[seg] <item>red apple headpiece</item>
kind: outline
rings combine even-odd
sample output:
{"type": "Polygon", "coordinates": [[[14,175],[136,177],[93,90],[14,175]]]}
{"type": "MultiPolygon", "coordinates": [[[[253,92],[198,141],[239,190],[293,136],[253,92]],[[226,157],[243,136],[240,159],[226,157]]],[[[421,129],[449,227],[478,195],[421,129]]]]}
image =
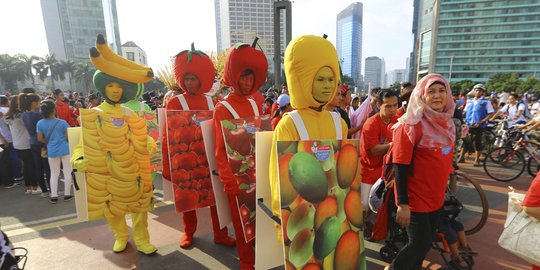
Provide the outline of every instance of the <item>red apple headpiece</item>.
{"type": "Polygon", "coordinates": [[[201,51],[195,49],[193,42],[191,45],[191,50],[185,50],[177,54],[174,59],[173,66],[176,81],[184,93],[186,90],[184,83],[184,76],[189,73],[194,75],[200,80],[200,88],[198,92],[199,94],[203,94],[211,90],[215,76],[215,70],[212,62],[208,55],[201,51]]]}
{"type": "Polygon", "coordinates": [[[253,71],[255,76],[255,81],[251,93],[258,90],[264,83],[266,79],[268,67],[268,63],[265,54],[260,50],[256,49],[258,38],[255,39],[252,45],[241,43],[237,44],[230,48],[224,67],[223,78],[224,83],[236,90],[239,90],[238,82],[239,82],[242,72],[249,70],[253,71]]]}

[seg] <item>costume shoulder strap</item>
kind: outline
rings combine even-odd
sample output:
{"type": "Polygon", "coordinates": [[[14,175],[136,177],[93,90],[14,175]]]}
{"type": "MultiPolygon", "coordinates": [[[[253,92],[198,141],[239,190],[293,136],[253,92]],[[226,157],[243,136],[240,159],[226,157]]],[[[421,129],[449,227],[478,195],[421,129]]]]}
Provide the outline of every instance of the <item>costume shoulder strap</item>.
{"type": "Polygon", "coordinates": [[[255,117],[256,116],[259,116],[259,112],[258,107],[256,103],[253,99],[248,98],[248,100],[250,103],[254,112],[255,117]]]}
{"type": "Polygon", "coordinates": [[[343,135],[341,117],[338,112],[330,112],[331,115],[335,126],[336,134],[336,140],[341,140],[343,139],[343,135]]]}
{"type": "Polygon", "coordinates": [[[183,94],[181,94],[177,96],[178,99],[180,103],[183,110],[189,110],[189,105],[188,107],[187,100],[185,98],[183,94]]]}
{"type": "Polygon", "coordinates": [[[295,110],[288,113],[287,113],[291,118],[292,119],[298,133],[302,141],[309,140],[309,136],[305,125],[300,115],[297,110],[295,110]]]}
{"type": "Polygon", "coordinates": [[[232,115],[235,118],[233,119],[238,119],[240,118],[238,114],[230,104],[226,101],[221,101],[220,103],[226,107],[232,115]]]}
{"type": "Polygon", "coordinates": [[[210,110],[214,110],[214,104],[211,97],[206,95],[205,95],[207,102],[209,111],[210,110]]]}

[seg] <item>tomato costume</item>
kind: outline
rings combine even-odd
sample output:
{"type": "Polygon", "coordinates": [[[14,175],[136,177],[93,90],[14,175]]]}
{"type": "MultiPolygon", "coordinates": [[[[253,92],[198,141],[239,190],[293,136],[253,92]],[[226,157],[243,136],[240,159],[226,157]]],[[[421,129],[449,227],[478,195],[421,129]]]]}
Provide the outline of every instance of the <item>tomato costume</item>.
{"type": "Polygon", "coordinates": [[[229,104],[227,105],[221,102],[217,104],[214,114],[215,150],[216,163],[221,182],[223,182],[225,191],[228,197],[233,226],[235,232],[238,255],[240,259],[240,269],[254,269],[255,256],[254,249],[254,245],[255,241],[246,242],[244,236],[241,220],[237,209],[236,196],[239,191],[238,182],[232,171],[231,167],[228,161],[221,124],[221,120],[233,119],[233,112],[226,107],[229,106],[241,118],[253,117],[261,112],[261,106],[253,106],[249,96],[244,96],[240,91],[239,82],[244,71],[251,70],[254,75],[254,81],[250,96],[260,88],[266,79],[268,64],[264,53],[255,48],[255,41],[252,47],[246,44],[239,44],[232,47],[229,51],[224,68],[224,74],[223,79],[225,84],[231,87],[232,91],[223,99],[229,104]],[[257,114],[254,110],[258,110],[257,114]]]}
{"type": "MultiPolygon", "coordinates": [[[[319,70],[325,66],[330,68],[334,75],[334,85],[330,100],[332,100],[337,91],[338,78],[340,73],[338,59],[336,50],[332,44],[324,38],[316,36],[301,36],[291,41],[287,47],[285,54],[284,66],[289,88],[290,102],[292,107],[296,109],[307,130],[308,135],[310,140],[331,139],[337,139],[336,132],[337,128],[331,113],[324,109],[327,103],[320,103],[312,96],[312,85],[319,70]],[[322,109],[320,111],[313,109],[313,107],[322,109]]],[[[276,145],[278,141],[298,141],[301,139],[294,120],[289,114],[285,114],[274,129],[272,144],[274,146],[271,151],[269,176],[272,196],[272,210],[274,215],[279,216],[281,208],[280,201],[276,145]]],[[[347,134],[348,130],[345,121],[340,118],[342,130],[342,138],[347,138],[347,134]]],[[[281,240],[281,231],[279,228],[278,236],[281,240]]]]}
{"type": "MultiPolygon", "coordinates": [[[[166,106],[167,110],[214,110],[214,103],[209,96],[205,95],[211,88],[213,84],[215,71],[212,63],[210,59],[205,53],[195,50],[193,43],[190,50],[183,51],[176,56],[173,63],[173,67],[175,74],[175,80],[184,93],[170,99],[166,106]],[[192,74],[198,78],[200,85],[199,90],[194,94],[188,93],[184,81],[185,74],[192,74]]],[[[197,227],[197,219],[196,210],[192,210],[183,213],[184,233],[180,241],[180,246],[183,248],[189,247],[192,243],[194,234],[197,227]]],[[[235,240],[229,237],[227,227],[220,228],[216,207],[211,205],[210,210],[214,234],[214,242],[230,246],[235,245],[235,240]]],[[[162,146],[163,175],[166,179],[171,180],[171,175],[169,163],[168,147],[165,142],[162,146]]],[[[168,132],[164,132],[165,140],[168,132]]]]}

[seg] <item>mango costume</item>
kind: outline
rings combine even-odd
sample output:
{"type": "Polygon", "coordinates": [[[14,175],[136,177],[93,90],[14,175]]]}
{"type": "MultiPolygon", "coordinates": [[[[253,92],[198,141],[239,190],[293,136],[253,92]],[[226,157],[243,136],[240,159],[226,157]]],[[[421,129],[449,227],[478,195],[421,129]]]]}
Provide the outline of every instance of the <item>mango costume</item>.
{"type": "Polygon", "coordinates": [[[155,152],[156,146],[154,140],[147,135],[146,124],[145,120],[121,104],[133,99],[144,91],[143,83],[152,80],[153,74],[150,68],[141,66],[117,55],[111,51],[102,35],[98,35],[96,47],[91,48],[90,53],[92,62],[98,69],[94,75],[93,82],[97,90],[105,97],[105,101],[96,108],[81,111],[81,116],[83,131],[81,143],[75,147],[71,160],[73,167],[78,170],[86,173],[86,180],[88,207],[88,216],[90,220],[104,217],[114,234],[115,240],[113,251],[118,252],[125,250],[129,236],[125,215],[131,212],[133,227],[133,233],[137,250],[145,254],[151,254],[157,251],[156,247],[151,244],[147,226],[147,212],[153,208],[152,197],[153,193],[149,154],[155,152]],[[121,89],[121,96],[117,97],[107,91],[109,87],[115,91],[121,89]]]}
{"type": "MultiPolygon", "coordinates": [[[[334,83],[333,92],[329,101],[331,101],[336,93],[340,73],[337,52],[333,45],[327,40],[318,36],[308,35],[298,37],[291,41],[286,50],[284,63],[291,105],[298,113],[305,126],[310,140],[336,139],[336,126],[331,113],[325,109],[327,103],[321,103],[315,100],[312,94],[312,85],[319,70],[325,66],[330,68],[334,75],[334,83]],[[320,112],[309,107],[322,108],[320,112]]],[[[273,134],[272,147],[270,159],[270,184],[272,200],[272,211],[274,215],[279,217],[281,208],[280,201],[276,141],[298,141],[302,139],[290,114],[285,114],[278,124],[273,134]]],[[[348,129],[344,120],[340,118],[342,130],[342,138],[347,138],[348,129]]],[[[278,237],[281,242],[281,230],[277,224],[278,230],[278,237]]]]}

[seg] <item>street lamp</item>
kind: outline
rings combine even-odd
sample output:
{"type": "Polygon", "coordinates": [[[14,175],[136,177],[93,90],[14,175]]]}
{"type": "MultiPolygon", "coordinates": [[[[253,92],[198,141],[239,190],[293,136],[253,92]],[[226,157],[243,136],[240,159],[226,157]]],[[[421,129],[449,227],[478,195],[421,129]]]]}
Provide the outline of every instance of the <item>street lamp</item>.
{"type": "Polygon", "coordinates": [[[452,55],[450,59],[449,75],[448,81],[450,82],[452,77],[452,69],[453,65],[454,55],[452,55]]]}

